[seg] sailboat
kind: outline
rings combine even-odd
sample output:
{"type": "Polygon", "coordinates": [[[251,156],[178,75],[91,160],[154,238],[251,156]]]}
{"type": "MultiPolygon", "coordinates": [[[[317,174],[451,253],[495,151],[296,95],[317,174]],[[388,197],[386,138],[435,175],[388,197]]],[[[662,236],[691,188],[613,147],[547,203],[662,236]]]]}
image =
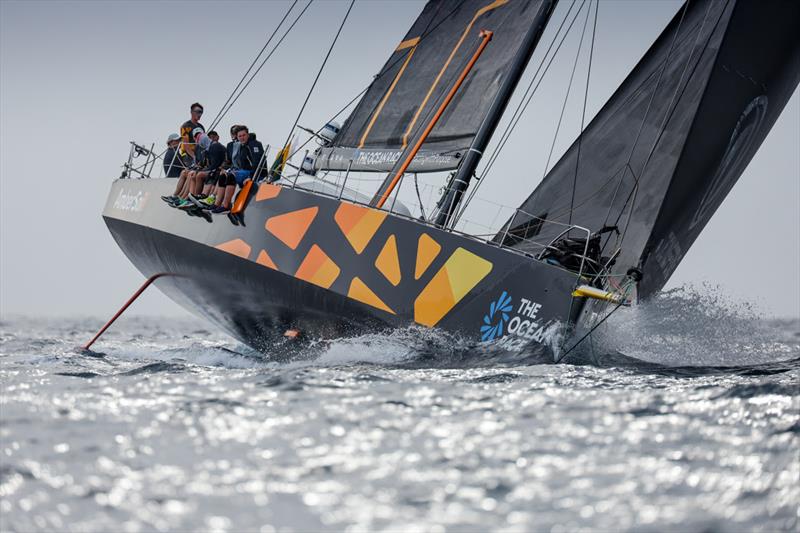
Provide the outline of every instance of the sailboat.
{"type": "Polygon", "coordinates": [[[472,343],[505,349],[540,351],[558,361],[618,308],[651,297],[660,290],[749,163],[800,81],[800,3],[778,0],[688,0],[602,108],[535,189],[492,235],[475,235],[455,229],[474,192],[476,171],[556,7],[557,0],[430,0],[342,125],[331,121],[316,136],[324,142],[304,160],[297,177],[257,183],[240,202],[239,225],[217,217],[210,224],[164,205],[158,198],[173,191],[174,181],[131,172],[113,183],[103,214],[110,233],[133,264],[175,302],[258,350],[285,336],[327,339],[411,326],[439,329],[472,343]],[[410,212],[397,199],[398,184],[424,172],[449,172],[441,198],[422,215],[410,212]],[[358,195],[347,187],[347,177],[360,172],[385,172],[385,178],[371,196],[358,195]],[[313,186],[317,172],[343,172],[344,179],[336,186],[313,186]]]}

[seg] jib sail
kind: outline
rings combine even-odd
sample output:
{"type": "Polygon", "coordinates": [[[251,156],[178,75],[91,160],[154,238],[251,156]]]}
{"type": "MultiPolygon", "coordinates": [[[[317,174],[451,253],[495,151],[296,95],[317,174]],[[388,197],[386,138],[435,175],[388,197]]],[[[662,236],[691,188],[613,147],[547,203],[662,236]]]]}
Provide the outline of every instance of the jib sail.
{"type": "Polygon", "coordinates": [[[391,171],[406,148],[412,145],[474,52],[480,29],[493,31],[492,41],[461,87],[409,167],[410,172],[438,171],[456,168],[479,128],[500,88],[528,30],[544,9],[552,9],[553,0],[430,0],[339,132],[331,146],[320,149],[314,166],[325,169],[346,169],[352,160],[352,171],[391,171]]]}
{"type": "Polygon", "coordinates": [[[495,239],[535,253],[540,249],[532,241],[546,245],[564,229],[554,222],[579,225],[594,231],[603,230],[603,255],[609,257],[619,250],[613,269],[622,273],[634,266],[643,272],[639,296],[647,296],[661,289],[754,155],[800,81],[800,1],[690,0],[679,12],[616,92],[495,239]]]}

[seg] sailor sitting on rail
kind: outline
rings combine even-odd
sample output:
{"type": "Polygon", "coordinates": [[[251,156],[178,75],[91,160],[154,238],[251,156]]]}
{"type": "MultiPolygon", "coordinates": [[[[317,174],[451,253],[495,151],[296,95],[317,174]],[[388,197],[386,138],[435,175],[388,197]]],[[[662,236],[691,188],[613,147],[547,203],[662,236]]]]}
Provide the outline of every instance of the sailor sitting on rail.
{"type": "Polygon", "coordinates": [[[163,159],[164,176],[168,178],[176,178],[180,176],[182,172],[191,165],[191,160],[189,156],[183,156],[179,153],[180,135],[176,133],[171,133],[166,141],[168,147],[163,159]]]}
{"type": "Polygon", "coordinates": [[[177,206],[182,209],[190,209],[191,205],[209,209],[214,207],[215,201],[214,191],[225,160],[226,148],[217,141],[213,141],[199,126],[192,133],[196,143],[203,150],[204,158],[200,165],[200,169],[194,172],[190,177],[191,183],[190,187],[193,192],[188,195],[189,204],[184,204],[177,206]]]}
{"type": "Polygon", "coordinates": [[[226,146],[226,157],[225,168],[229,168],[232,164],[232,157],[234,146],[238,142],[237,135],[240,125],[236,124],[230,127],[231,140],[226,146]]]}
{"type": "Polygon", "coordinates": [[[200,127],[205,132],[204,126],[199,121],[203,114],[204,108],[200,103],[195,102],[190,107],[190,119],[183,123],[180,128],[180,142],[178,148],[179,157],[183,159],[185,168],[179,174],[179,179],[174,192],[172,196],[164,196],[160,197],[171,206],[177,206],[187,199],[188,195],[191,191],[189,187],[191,169],[202,156],[201,152],[193,141],[193,137],[192,132],[200,127]]]}
{"type": "Polygon", "coordinates": [[[245,182],[254,178],[253,174],[260,161],[264,154],[263,146],[261,142],[257,141],[254,134],[250,134],[248,127],[244,125],[240,125],[236,134],[238,143],[234,145],[231,158],[232,164],[232,171],[237,185],[243,186],[245,182]]]}

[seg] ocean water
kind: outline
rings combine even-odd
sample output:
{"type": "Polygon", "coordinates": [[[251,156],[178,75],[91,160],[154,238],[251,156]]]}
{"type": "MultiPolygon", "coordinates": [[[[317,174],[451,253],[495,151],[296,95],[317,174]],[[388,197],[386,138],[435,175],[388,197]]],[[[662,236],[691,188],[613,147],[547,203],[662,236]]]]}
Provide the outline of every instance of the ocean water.
{"type": "Polygon", "coordinates": [[[564,364],[491,353],[429,331],[412,329],[302,346],[276,346],[275,353],[257,354],[199,321],[124,317],[87,354],[77,350],[103,324],[100,318],[40,319],[6,316],[0,326],[0,530],[5,531],[342,531],[400,530],[405,531],[798,531],[800,498],[800,320],[765,320],[746,305],[728,303],[715,291],[676,290],[640,307],[621,310],[564,364]]]}

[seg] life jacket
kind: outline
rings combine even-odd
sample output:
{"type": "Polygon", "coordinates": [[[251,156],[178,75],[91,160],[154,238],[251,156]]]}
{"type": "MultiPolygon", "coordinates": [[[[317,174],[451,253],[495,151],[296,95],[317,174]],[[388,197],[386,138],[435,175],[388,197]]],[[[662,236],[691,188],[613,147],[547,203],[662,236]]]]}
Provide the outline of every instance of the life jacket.
{"type": "Polygon", "coordinates": [[[197,161],[194,141],[192,135],[192,131],[199,126],[205,133],[205,129],[202,124],[193,122],[188,120],[182,124],[179,131],[181,136],[180,153],[183,156],[189,156],[195,161],[197,161]]]}

